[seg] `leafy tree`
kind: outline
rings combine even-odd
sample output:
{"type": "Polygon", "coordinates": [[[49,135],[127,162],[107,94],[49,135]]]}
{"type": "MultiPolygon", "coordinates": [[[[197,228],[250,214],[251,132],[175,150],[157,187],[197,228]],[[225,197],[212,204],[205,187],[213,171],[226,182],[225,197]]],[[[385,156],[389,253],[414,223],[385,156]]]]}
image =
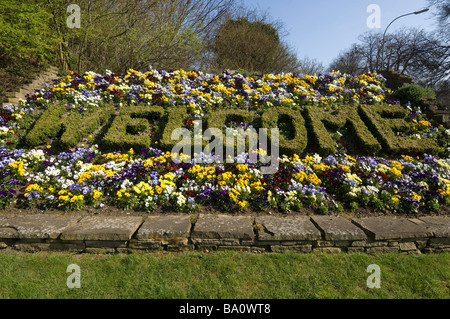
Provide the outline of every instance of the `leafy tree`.
{"type": "Polygon", "coordinates": [[[212,51],[214,52],[216,65],[217,70],[232,69],[244,69],[250,72],[268,73],[272,72],[276,73],[285,71],[290,72],[298,71],[298,61],[295,55],[286,44],[282,43],[279,33],[274,24],[260,19],[252,20],[247,17],[239,17],[237,18],[230,18],[223,23],[217,33],[212,45],[212,51]]]}
{"type": "Polygon", "coordinates": [[[122,72],[129,68],[147,69],[150,65],[157,68],[171,69],[180,68],[188,68],[199,64],[206,45],[206,41],[223,15],[233,6],[235,0],[80,0],[76,2],[81,8],[81,29],[69,29],[66,25],[66,20],[69,14],[65,11],[73,0],[39,0],[45,2],[45,8],[52,15],[51,26],[52,30],[58,40],[57,49],[57,55],[60,66],[65,70],[69,69],[81,72],[88,70],[103,72],[106,68],[116,72],[122,72]]]}
{"type": "Polygon", "coordinates": [[[0,68],[6,69],[13,72],[25,72],[27,64],[39,65],[44,63],[49,59],[53,57],[53,45],[55,40],[48,25],[51,17],[48,12],[41,7],[39,1],[28,0],[18,1],[0,0],[0,68]]]}

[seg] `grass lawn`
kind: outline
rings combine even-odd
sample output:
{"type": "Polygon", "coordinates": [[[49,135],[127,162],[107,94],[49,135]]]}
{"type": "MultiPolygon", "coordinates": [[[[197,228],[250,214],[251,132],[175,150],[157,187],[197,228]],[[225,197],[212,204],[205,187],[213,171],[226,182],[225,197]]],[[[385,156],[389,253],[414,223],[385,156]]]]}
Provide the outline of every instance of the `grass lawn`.
{"type": "Polygon", "coordinates": [[[0,253],[0,298],[36,299],[45,298],[85,298],[102,299],[106,298],[199,299],[286,299],[333,298],[450,298],[450,254],[408,255],[394,254],[370,255],[359,253],[348,253],[336,255],[315,253],[305,254],[283,253],[258,254],[235,252],[224,252],[202,253],[198,252],[180,253],[159,253],[101,256],[85,254],[79,255],[63,253],[41,253],[29,254],[5,251],[0,253]],[[368,275],[367,267],[372,264],[378,264],[381,270],[381,289],[369,289],[366,284],[368,275]],[[80,267],[81,277],[81,287],[69,289],[66,284],[67,279],[71,274],[66,271],[69,264],[76,264],[80,267]]]}

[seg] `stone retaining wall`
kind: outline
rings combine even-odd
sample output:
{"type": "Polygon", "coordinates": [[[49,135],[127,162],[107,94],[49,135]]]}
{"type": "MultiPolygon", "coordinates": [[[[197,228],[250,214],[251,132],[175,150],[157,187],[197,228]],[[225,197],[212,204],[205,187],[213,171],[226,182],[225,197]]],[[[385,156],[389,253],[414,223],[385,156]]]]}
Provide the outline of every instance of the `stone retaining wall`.
{"type": "Polygon", "coordinates": [[[326,216],[288,216],[284,217],[272,216],[191,215],[164,215],[144,217],[131,216],[111,217],[102,216],[72,217],[40,214],[15,217],[0,217],[0,249],[11,249],[28,252],[45,251],[56,251],[98,253],[128,253],[164,250],[169,251],[197,250],[202,251],[225,250],[236,250],[252,252],[293,252],[306,253],[315,251],[329,253],[354,252],[376,253],[395,252],[409,254],[444,252],[450,252],[450,217],[431,217],[409,218],[383,217],[356,218],[349,220],[342,217],[326,216]]]}

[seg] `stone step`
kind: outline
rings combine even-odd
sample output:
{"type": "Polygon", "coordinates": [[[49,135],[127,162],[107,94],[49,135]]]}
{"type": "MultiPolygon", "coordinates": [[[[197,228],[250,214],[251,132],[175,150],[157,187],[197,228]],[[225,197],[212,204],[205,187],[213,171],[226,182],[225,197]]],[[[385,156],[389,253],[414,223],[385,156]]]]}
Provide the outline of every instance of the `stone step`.
{"type": "Polygon", "coordinates": [[[12,98],[16,98],[16,97],[18,93],[16,92],[7,92],[5,95],[7,99],[12,98]]]}
{"type": "Polygon", "coordinates": [[[19,98],[10,98],[12,99],[8,99],[8,103],[11,104],[18,105],[21,99],[19,98]]]}
{"type": "Polygon", "coordinates": [[[21,88],[18,93],[22,96],[25,96],[26,94],[30,94],[34,93],[33,90],[29,89],[31,88],[26,87],[25,88],[21,88]]]}
{"type": "Polygon", "coordinates": [[[37,91],[42,89],[45,83],[52,86],[52,80],[57,79],[57,75],[58,69],[55,67],[50,67],[49,69],[39,74],[32,78],[30,83],[21,88],[16,91],[6,93],[6,98],[0,101],[2,107],[10,105],[10,104],[17,105],[21,99],[25,100],[27,94],[33,95],[37,91]]]}
{"type": "Polygon", "coordinates": [[[44,83],[49,83],[49,84],[53,81],[51,80],[58,78],[54,76],[43,76],[39,78],[35,83],[41,85],[44,83]]]}
{"type": "Polygon", "coordinates": [[[446,112],[438,112],[440,113],[435,113],[431,115],[431,118],[439,122],[440,123],[446,123],[450,121],[450,113],[446,112]]]}

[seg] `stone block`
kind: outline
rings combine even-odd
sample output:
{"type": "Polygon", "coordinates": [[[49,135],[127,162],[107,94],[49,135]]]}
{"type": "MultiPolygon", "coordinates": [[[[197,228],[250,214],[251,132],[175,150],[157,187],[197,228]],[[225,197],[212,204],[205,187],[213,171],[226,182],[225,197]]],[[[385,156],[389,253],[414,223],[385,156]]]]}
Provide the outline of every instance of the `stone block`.
{"type": "Polygon", "coordinates": [[[390,253],[398,252],[400,248],[396,247],[390,247],[384,246],[386,247],[368,247],[366,248],[366,252],[370,254],[388,253],[390,253]]]}
{"type": "Polygon", "coordinates": [[[250,252],[250,247],[248,246],[218,246],[217,249],[219,251],[229,251],[227,250],[235,251],[239,251],[250,252]]]}
{"type": "Polygon", "coordinates": [[[161,241],[162,244],[187,244],[187,239],[190,235],[191,225],[190,216],[184,215],[161,215],[159,216],[152,216],[147,218],[137,232],[135,237],[139,240],[144,239],[149,239],[157,241],[161,241]]]}
{"type": "Polygon", "coordinates": [[[422,254],[422,252],[418,249],[413,250],[401,251],[402,254],[410,255],[414,254],[415,255],[422,254]]]}
{"type": "Polygon", "coordinates": [[[0,222],[0,238],[26,238],[47,239],[45,238],[55,239],[59,237],[61,233],[77,223],[79,219],[78,217],[66,217],[55,215],[35,214],[37,215],[28,215],[9,218],[0,222]]]}
{"type": "Polygon", "coordinates": [[[292,246],[305,245],[310,244],[308,245],[313,245],[315,241],[312,241],[306,240],[304,241],[280,241],[279,244],[285,246],[292,246]]]}
{"type": "Polygon", "coordinates": [[[87,240],[86,239],[85,244],[87,248],[126,248],[127,246],[127,241],[122,241],[102,240],[87,240]]]}
{"type": "Polygon", "coordinates": [[[194,244],[208,245],[212,245],[231,246],[240,245],[240,243],[239,239],[202,239],[194,238],[193,241],[194,244]]]}
{"type": "Polygon", "coordinates": [[[422,221],[426,224],[424,225],[429,228],[433,233],[434,237],[450,237],[450,217],[445,216],[427,216],[423,217],[421,217],[418,219],[422,221]]]}
{"type": "Polygon", "coordinates": [[[418,249],[423,249],[427,246],[428,242],[428,240],[416,240],[415,243],[418,249]]]}
{"type": "Polygon", "coordinates": [[[255,219],[258,231],[258,241],[272,241],[276,240],[283,241],[321,240],[321,236],[320,232],[313,224],[308,217],[299,216],[297,217],[287,217],[265,216],[260,216],[255,219]]]}
{"type": "Polygon", "coordinates": [[[128,245],[129,248],[133,249],[152,250],[160,250],[162,249],[162,245],[160,241],[148,240],[131,240],[128,245]]]}
{"type": "Polygon", "coordinates": [[[341,248],[337,247],[314,247],[313,252],[326,253],[332,254],[344,252],[343,251],[341,248]]]}
{"type": "Polygon", "coordinates": [[[443,245],[450,245],[450,237],[443,238],[437,237],[439,238],[430,238],[429,240],[429,244],[430,246],[443,245]]]}
{"type": "Polygon", "coordinates": [[[254,244],[255,246],[259,246],[276,245],[280,245],[284,242],[282,241],[270,240],[266,240],[258,241],[260,240],[255,240],[254,244]]]}
{"type": "Polygon", "coordinates": [[[12,227],[0,226],[0,238],[5,239],[15,239],[19,238],[19,233],[16,229],[12,227]]]}
{"type": "Polygon", "coordinates": [[[351,241],[347,240],[329,240],[331,241],[325,240],[321,240],[314,242],[313,246],[316,247],[347,247],[351,245],[352,243],[351,241]]]}
{"type": "Polygon", "coordinates": [[[397,247],[399,246],[399,242],[397,241],[387,241],[389,247],[397,247]]]}
{"type": "Polygon", "coordinates": [[[433,232],[425,226],[420,224],[416,224],[405,218],[387,217],[376,217],[358,218],[352,219],[352,222],[364,230],[366,234],[374,240],[399,239],[409,238],[428,237],[433,236],[433,232]]]}
{"type": "Polygon", "coordinates": [[[417,250],[416,244],[413,242],[402,242],[404,243],[400,243],[399,246],[400,250],[402,251],[417,250]]]}
{"type": "Polygon", "coordinates": [[[191,244],[181,245],[172,245],[170,244],[166,246],[167,251],[177,252],[178,251],[189,251],[194,250],[195,246],[191,244]]]}
{"type": "Polygon", "coordinates": [[[354,224],[353,224],[348,220],[342,217],[332,216],[314,216],[310,219],[322,233],[325,240],[334,240],[338,241],[347,240],[363,240],[367,238],[364,232],[354,224]]]}
{"type": "Polygon", "coordinates": [[[271,245],[270,248],[272,252],[291,252],[308,253],[312,251],[312,245],[308,244],[304,244],[306,245],[287,246],[279,245],[271,245]]]}
{"type": "Polygon", "coordinates": [[[115,254],[116,252],[115,248],[94,248],[90,247],[92,248],[86,248],[85,251],[86,253],[95,254],[115,254]]]}
{"type": "Polygon", "coordinates": [[[15,244],[13,248],[20,251],[33,253],[32,252],[44,251],[48,251],[50,250],[49,248],[50,244],[41,242],[34,242],[36,243],[30,242],[20,242],[20,241],[16,243],[15,244]]]}
{"type": "Polygon", "coordinates": [[[77,224],[62,232],[61,237],[62,240],[90,240],[94,241],[99,240],[106,240],[115,241],[130,240],[133,235],[142,223],[142,217],[128,216],[111,217],[103,216],[89,216],[81,219],[77,224]]]}
{"type": "Polygon", "coordinates": [[[354,241],[353,243],[352,241],[351,247],[379,247],[388,246],[388,243],[385,241],[354,241]]]}
{"type": "Polygon", "coordinates": [[[197,239],[230,239],[253,240],[254,234],[252,224],[252,218],[248,216],[238,216],[220,215],[212,214],[208,215],[204,214],[200,214],[193,228],[191,236],[192,240],[197,239]]]}
{"type": "Polygon", "coordinates": [[[433,250],[434,253],[441,253],[450,252],[450,246],[440,246],[438,247],[434,247],[433,250]]]}
{"type": "Polygon", "coordinates": [[[347,247],[347,252],[364,252],[365,250],[365,248],[363,247],[347,247]]]}
{"type": "Polygon", "coordinates": [[[66,242],[57,240],[51,241],[43,241],[45,242],[39,241],[33,242],[29,240],[25,241],[20,240],[14,244],[14,249],[26,252],[50,251],[67,252],[81,252],[85,250],[85,245],[83,241],[66,242]]]}

